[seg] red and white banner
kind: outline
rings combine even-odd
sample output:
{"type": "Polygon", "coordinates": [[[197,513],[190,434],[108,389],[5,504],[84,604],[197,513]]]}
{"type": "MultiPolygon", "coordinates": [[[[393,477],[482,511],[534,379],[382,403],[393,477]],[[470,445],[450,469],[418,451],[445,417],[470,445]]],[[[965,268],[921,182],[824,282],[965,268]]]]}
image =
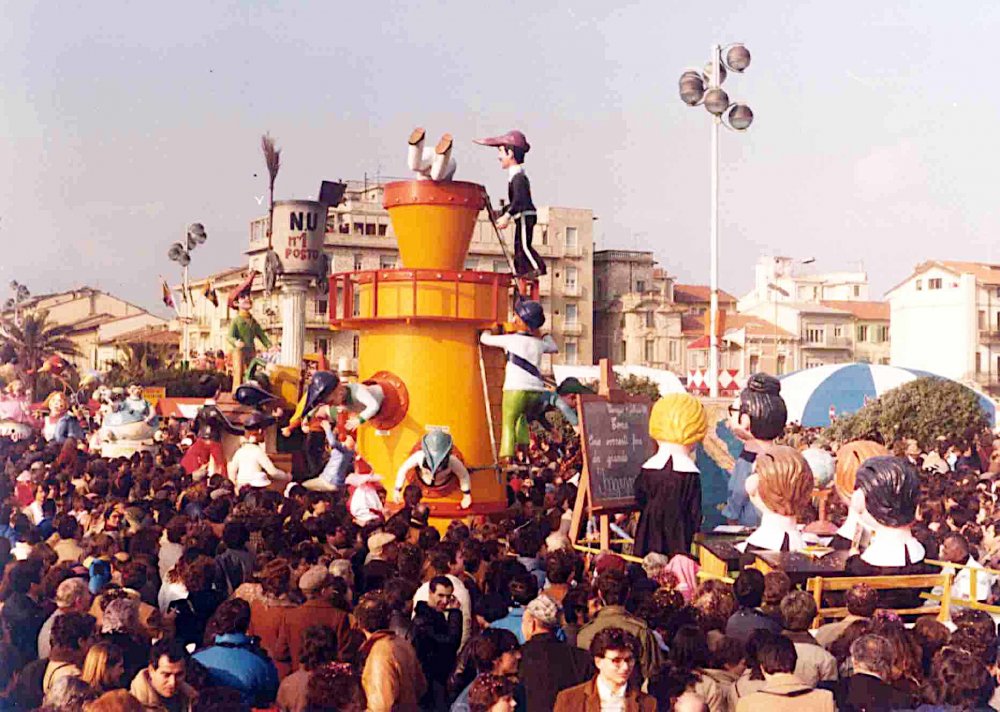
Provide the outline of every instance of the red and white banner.
{"type": "MultiPolygon", "coordinates": [[[[723,396],[735,396],[740,392],[742,385],[738,369],[724,369],[719,371],[719,393],[723,396]]],[[[710,391],[708,380],[709,375],[707,369],[693,369],[688,371],[687,388],[688,392],[698,395],[708,395],[710,391]]]]}

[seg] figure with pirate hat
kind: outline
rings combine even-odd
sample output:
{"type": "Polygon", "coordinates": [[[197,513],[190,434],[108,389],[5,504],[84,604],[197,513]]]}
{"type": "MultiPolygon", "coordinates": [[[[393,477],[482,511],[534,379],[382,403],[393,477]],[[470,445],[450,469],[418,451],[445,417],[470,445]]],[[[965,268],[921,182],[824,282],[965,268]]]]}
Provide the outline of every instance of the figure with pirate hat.
{"type": "Polygon", "coordinates": [[[462,495],[460,506],[464,510],[472,504],[470,474],[460,459],[453,454],[453,437],[442,428],[434,428],[421,439],[421,448],[404,461],[398,470],[394,486],[394,500],[401,502],[407,475],[413,468],[417,468],[421,483],[428,487],[439,487],[448,483],[453,477],[457,477],[462,495]]]}
{"type": "Polygon", "coordinates": [[[256,342],[258,341],[266,348],[272,344],[266,333],[251,313],[252,303],[250,292],[253,281],[257,274],[257,270],[251,270],[249,275],[240,286],[230,294],[227,302],[230,309],[237,309],[238,313],[231,321],[227,339],[232,348],[233,372],[233,385],[239,385],[246,369],[256,355],[256,342]]]}
{"type": "Polygon", "coordinates": [[[508,173],[508,204],[502,207],[498,214],[497,227],[503,230],[512,220],[515,227],[515,245],[514,266],[516,277],[533,279],[546,274],[546,264],[532,246],[533,231],[537,221],[536,209],[532,199],[530,183],[523,166],[526,153],[530,150],[530,146],[521,130],[512,130],[503,135],[475,140],[476,144],[497,147],[500,166],[508,173]]]}
{"type": "Polygon", "coordinates": [[[289,437],[292,429],[312,417],[323,419],[335,420],[335,416],[330,412],[330,407],[342,407],[351,413],[347,423],[347,430],[353,430],[378,415],[384,401],[384,392],[380,385],[374,384],[351,383],[343,381],[334,373],[326,371],[317,371],[312,376],[305,393],[283,434],[289,437]]]}
{"type": "Polygon", "coordinates": [[[515,318],[512,324],[500,327],[500,333],[483,332],[480,338],[481,344],[503,348],[507,355],[502,406],[502,437],[498,455],[502,458],[513,458],[517,445],[527,445],[529,441],[527,414],[548,392],[542,376],[541,369],[543,354],[558,353],[558,347],[550,334],[541,335],[540,330],[545,322],[544,310],[538,301],[523,299],[517,294],[514,305],[515,318]]]}

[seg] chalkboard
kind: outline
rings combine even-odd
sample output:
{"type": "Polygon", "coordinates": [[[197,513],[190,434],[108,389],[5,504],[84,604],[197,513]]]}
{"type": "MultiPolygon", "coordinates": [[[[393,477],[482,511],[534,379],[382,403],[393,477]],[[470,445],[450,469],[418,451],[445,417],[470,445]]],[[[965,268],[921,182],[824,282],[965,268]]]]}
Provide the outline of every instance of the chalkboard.
{"type": "Polygon", "coordinates": [[[634,483],[644,463],[655,451],[655,445],[648,433],[651,404],[647,398],[626,396],[621,402],[611,402],[598,396],[582,395],[579,401],[580,418],[584,460],[589,479],[591,507],[595,510],[620,510],[634,507],[634,483]]]}

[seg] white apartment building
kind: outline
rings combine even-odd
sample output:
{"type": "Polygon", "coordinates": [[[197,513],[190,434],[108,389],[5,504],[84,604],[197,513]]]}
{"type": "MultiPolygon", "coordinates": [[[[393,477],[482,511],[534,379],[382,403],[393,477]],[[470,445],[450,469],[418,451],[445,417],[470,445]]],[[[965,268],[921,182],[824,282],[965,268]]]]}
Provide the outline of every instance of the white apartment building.
{"type": "Polygon", "coordinates": [[[739,312],[747,312],[763,303],[784,302],[817,303],[826,300],[849,301],[869,301],[868,275],[864,270],[824,273],[816,273],[805,267],[812,261],[805,262],[788,257],[766,256],[758,259],[754,271],[754,288],[741,298],[736,306],[739,312]]]}
{"type": "MultiPolygon", "coordinates": [[[[591,364],[593,352],[592,299],[593,213],[588,209],[541,206],[532,244],[546,261],[549,273],[539,281],[540,300],[547,315],[546,327],[560,346],[560,353],[546,357],[543,367],[550,370],[552,363],[591,364]]],[[[331,273],[401,268],[390,216],[383,206],[383,184],[350,180],[342,204],[329,210],[324,246],[331,261],[331,273]]],[[[329,295],[311,286],[309,291],[305,352],[324,350],[334,365],[346,358],[348,368],[355,371],[359,340],[355,332],[332,332],[329,328],[329,295]]],[[[200,296],[206,284],[204,279],[192,284],[197,335],[192,337],[192,347],[198,351],[226,349],[225,339],[230,317],[225,294],[221,294],[218,308],[200,296]]],[[[465,266],[468,270],[506,272],[510,271],[491,225],[484,210],[476,224],[465,266]]],[[[281,324],[278,292],[265,298],[258,279],[253,290],[255,316],[275,342],[280,340],[281,324]]],[[[266,247],[266,216],[251,221],[248,255],[249,265],[261,270],[266,247]]],[[[215,286],[228,290],[240,282],[240,268],[209,276],[215,286]]],[[[507,229],[507,250],[512,252],[512,230],[507,229]]]]}
{"type": "Polygon", "coordinates": [[[888,292],[893,332],[891,351],[891,365],[925,370],[946,377],[969,383],[975,383],[991,394],[1000,393],[1000,265],[985,263],[931,260],[918,264],[907,278],[888,292]]]}

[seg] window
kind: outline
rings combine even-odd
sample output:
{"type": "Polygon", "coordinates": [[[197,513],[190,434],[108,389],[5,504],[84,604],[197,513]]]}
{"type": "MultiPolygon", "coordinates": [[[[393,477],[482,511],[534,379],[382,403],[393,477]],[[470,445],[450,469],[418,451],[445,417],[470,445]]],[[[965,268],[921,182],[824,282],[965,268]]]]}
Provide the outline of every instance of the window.
{"type": "Polygon", "coordinates": [[[807,327],[806,332],[806,342],[814,344],[820,344],[824,342],[825,338],[824,329],[813,327],[807,327]]]}
{"type": "Polygon", "coordinates": [[[820,291],[819,287],[813,287],[812,290],[812,296],[814,300],[819,299],[820,295],[820,291]]]}
{"type": "Polygon", "coordinates": [[[575,365],[578,361],[578,346],[576,340],[566,340],[564,343],[564,361],[566,364],[575,365]]]}
{"type": "Polygon", "coordinates": [[[572,293],[577,290],[577,282],[578,270],[574,267],[569,267],[566,269],[565,284],[566,292],[572,293]]]}
{"type": "Polygon", "coordinates": [[[645,281],[639,279],[636,283],[636,291],[641,293],[646,291],[646,286],[645,281]]]}
{"type": "Polygon", "coordinates": [[[982,354],[977,351],[975,355],[975,373],[979,375],[982,371],[982,354]]]}
{"type": "Polygon", "coordinates": [[[576,251],[578,248],[578,235],[576,227],[566,227],[566,249],[569,251],[576,251]]]}
{"type": "Polygon", "coordinates": [[[565,319],[566,325],[578,325],[578,305],[574,303],[566,304],[565,319]]]}
{"type": "Polygon", "coordinates": [[[345,221],[340,223],[338,227],[338,232],[341,234],[350,234],[350,223],[345,221]]]}
{"type": "Polygon", "coordinates": [[[376,235],[377,227],[376,223],[366,223],[365,228],[365,234],[368,236],[372,236],[376,235]]]}
{"type": "Polygon", "coordinates": [[[984,310],[978,310],[978,329],[985,330],[986,326],[985,327],[986,321],[986,314],[984,310]]]}
{"type": "Polygon", "coordinates": [[[364,234],[364,223],[359,222],[355,222],[353,225],[353,234],[360,235],[364,234]]]}
{"type": "Polygon", "coordinates": [[[478,258],[466,258],[463,265],[464,270],[476,270],[478,263],[478,258]]]}
{"type": "Polygon", "coordinates": [[[325,299],[317,299],[315,302],[315,313],[320,316],[326,315],[328,308],[328,301],[325,299]]]}
{"type": "Polygon", "coordinates": [[[928,289],[933,290],[942,289],[942,278],[932,278],[928,280],[928,289]]]}
{"type": "Polygon", "coordinates": [[[785,373],[786,355],[778,355],[776,363],[776,375],[782,375],[785,373]]]}
{"type": "Polygon", "coordinates": [[[668,345],[669,361],[673,363],[678,360],[678,343],[674,340],[669,340],[668,345]]]}
{"type": "Polygon", "coordinates": [[[835,325],[833,331],[833,336],[836,338],[842,338],[843,334],[843,327],[840,325],[835,325]]]}
{"type": "Polygon", "coordinates": [[[385,224],[379,224],[378,227],[378,236],[386,236],[387,234],[387,225],[385,224]]]}
{"type": "Polygon", "coordinates": [[[397,259],[395,255],[380,255],[380,269],[388,270],[395,269],[397,264],[397,259]]]}
{"type": "Polygon", "coordinates": [[[363,255],[359,253],[355,253],[353,256],[353,268],[356,272],[362,270],[363,255]]]}
{"type": "Polygon", "coordinates": [[[647,363],[651,363],[655,361],[655,341],[651,339],[646,339],[644,345],[644,361],[647,363]]]}
{"type": "Polygon", "coordinates": [[[868,325],[858,325],[857,330],[857,342],[868,342],[868,325]]]}
{"type": "Polygon", "coordinates": [[[627,360],[627,341],[622,340],[620,344],[621,353],[621,357],[620,357],[623,362],[627,360]]]}
{"type": "Polygon", "coordinates": [[[318,338],[314,340],[315,349],[318,353],[322,353],[324,354],[328,353],[329,344],[328,343],[328,339],[324,338],[318,338]]]}
{"type": "Polygon", "coordinates": [[[510,266],[506,260],[493,260],[492,271],[498,273],[510,273],[510,266]]]}
{"type": "Polygon", "coordinates": [[[853,288],[854,297],[860,297],[860,286],[855,285],[853,288]]]}
{"type": "Polygon", "coordinates": [[[922,286],[922,280],[918,278],[915,282],[915,287],[917,291],[921,291],[923,287],[922,286]]]}
{"type": "Polygon", "coordinates": [[[352,358],[359,358],[359,352],[360,338],[357,334],[353,336],[352,347],[352,358]]]}
{"type": "Polygon", "coordinates": [[[645,326],[648,328],[655,328],[655,312],[651,310],[645,312],[645,326]]]}
{"type": "Polygon", "coordinates": [[[749,359],[749,373],[757,373],[759,370],[759,363],[760,357],[757,355],[751,355],[749,359]]]}
{"type": "Polygon", "coordinates": [[[890,338],[889,334],[890,326],[888,325],[878,325],[876,328],[877,340],[879,343],[883,343],[888,342],[890,338]]]}

